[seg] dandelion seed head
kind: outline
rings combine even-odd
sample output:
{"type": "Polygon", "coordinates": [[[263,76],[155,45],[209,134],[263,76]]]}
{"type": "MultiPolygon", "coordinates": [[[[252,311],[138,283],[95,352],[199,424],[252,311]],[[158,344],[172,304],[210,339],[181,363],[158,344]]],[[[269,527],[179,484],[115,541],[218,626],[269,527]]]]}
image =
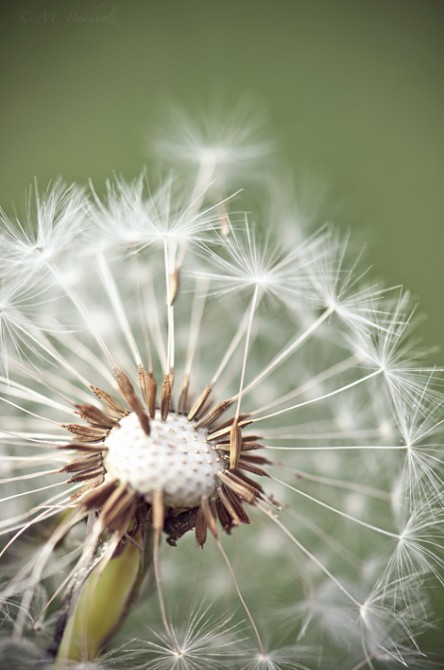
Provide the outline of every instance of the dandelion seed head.
{"type": "Polygon", "coordinates": [[[158,134],[155,141],[150,143],[162,161],[177,167],[185,166],[189,168],[193,166],[198,167],[197,182],[200,186],[212,186],[212,190],[219,190],[242,174],[244,179],[257,180],[261,175],[258,169],[273,150],[273,143],[263,137],[263,116],[248,100],[242,100],[232,110],[230,114],[222,113],[215,108],[199,122],[179,108],[170,112],[170,127],[167,134],[164,130],[158,134]]]}
{"type": "Polygon", "coordinates": [[[126,182],[118,177],[114,182],[108,182],[106,197],[102,198],[94,192],[94,201],[90,203],[88,212],[95,225],[88,235],[89,242],[94,250],[105,251],[122,254],[135,253],[154,245],[161,246],[169,242],[178,245],[197,245],[205,240],[209,232],[217,225],[218,217],[217,211],[218,203],[203,210],[200,205],[205,196],[205,188],[195,196],[195,200],[189,202],[181,189],[176,186],[173,178],[166,178],[158,187],[151,187],[143,176],[132,182],[126,182]]]}
{"type": "Polygon", "coordinates": [[[75,631],[84,650],[92,612],[105,627],[104,607],[117,610],[88,662],[113,667],[113,653],[139,668],[196,670],[299,669],[315,650],[314,667],[370,667],[379,659],[415,667],[418,635],[430,610],[423,587],[432,579],[443,583],[443,399],[440,372],[423,365],[410,331],[417,320],[408,293],[373,282],[360,253],[329,225],[312,235],[301,225],[292,233],[290,224],[244,215],[227,190],[239,175],[248,179],[266,153],[254,133],[232,129],[227,121],[217,134],[185,131],[185,139],[159,142],[163,158],[182,163],[180,175],[153,182],[144,174],[129,183],[117,177],[107,185],[105,196],[59,185],[33,196],[28,218],[22,224],[2,216],[0,238],[1,443],[0,448],[1,555],[7,561],[0,596],[5,628],[46,640],[57,629],[53,644],[72,656],[71,633],[75,631]],[[111,639],[121,624],[123,637],[142,625],[136,614],[124,624],[126,613],[133,607],[144,575],[149,584],[139,601],[148,603],[150,632],[116,650],[111,639]],[[211,610],[188,616],[191,595],[199,601],[211,594],[211,610]],[[102,587],[116,569],[120,588],[102,587]],[[222,616],[229,606],[235,612],[232,623],[222,616]]]}
{"type": "Polygon", "coordinates": [[[1,228],[3,232],[1,246],[3,267],[23,276],[44,271],[50,263],[58,262],[66,251],[77,247],[81,239],[84,228],[87,208],[83,190],[76,186],[66,186],[59,180],[49,186],[42,198],[36,183],[29,191],[24,222],[14,221],[4,212],[0,212],[1,228]]]}

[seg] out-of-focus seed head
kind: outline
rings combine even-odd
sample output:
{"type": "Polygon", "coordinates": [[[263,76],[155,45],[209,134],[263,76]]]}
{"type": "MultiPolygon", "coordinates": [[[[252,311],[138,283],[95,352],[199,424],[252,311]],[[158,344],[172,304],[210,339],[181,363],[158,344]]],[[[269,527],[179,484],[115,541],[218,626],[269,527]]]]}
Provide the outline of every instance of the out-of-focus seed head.
{"type": "Polygon", "coordinates": [[[273,219],[253,225],[254,215],[240,212],[238,189],[262,171],[269,147],[250,125],[244,130],[229,121],[200,133],[192,124],[183,126],[183,141],[170,138],[156,142],[163,159],[178,162],[178,175],[152,184],[145,175],[127,184],[122,178],[108,184],[104,196],[57,184],[41,196],[35,191],[29,217],[20,225],[3,213],[0,234],[0,333],[1,355],[0,499],[3,572],[0,599],[5,627],[15,637],[29,633],[63,667],[72,663],[110,667],[258,670],[295,668],[361,670],[380,664],[417,668],[421,658],[416,641],[431,611],[425,585],[443,582],[443,397],[440,371],[423,364],[411,331],[418,321],[408,293],[376,283],[350,241],[329,225],[313,233],[273,205],[273,219]],[[158,598],[138,597],[144,578],[154,581],[158,598]]]}

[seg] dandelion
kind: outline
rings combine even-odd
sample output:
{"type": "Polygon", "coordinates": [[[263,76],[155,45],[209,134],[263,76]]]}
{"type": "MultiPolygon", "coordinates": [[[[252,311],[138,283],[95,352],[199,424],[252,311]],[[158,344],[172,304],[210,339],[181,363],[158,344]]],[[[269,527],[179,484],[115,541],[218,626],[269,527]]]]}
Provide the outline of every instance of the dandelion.
{"type": "MultiPolygon", "coordinates": [[[[424,367],[411,345],[413,314],[408,296],[399,289],[388,290],[371,281],[351,245],[329,226],[308,237],[297,225],[275,221],[263,237],[247,215],[230,216],[231,194],[219,189],[215,200],[214,174],[222,174],[231,146],[213,156],[212,176],[198,168],[193,183],[178,177],[153,188],[144,175],[132,183],[109,182],[105,197],[60,187],[35,198],[36,223],[14,227],[4,214],[0,242],[2,262],[0,309],[3,373],[0,378],[1,408],[2,587],[1,596],[6,650],[25,638],[30,658],[52,667],[221,668],[275,670],[290,668],[373,668],[376,662],[415,668],[427,656],[416,641],[428,619],[427,587],[433,579],[443,582],[442,529],[442,399],[437,372],[424,367]]],[[[247,161],[258,159],[258,148],[244,146],[236,152],[247,161]]]]}

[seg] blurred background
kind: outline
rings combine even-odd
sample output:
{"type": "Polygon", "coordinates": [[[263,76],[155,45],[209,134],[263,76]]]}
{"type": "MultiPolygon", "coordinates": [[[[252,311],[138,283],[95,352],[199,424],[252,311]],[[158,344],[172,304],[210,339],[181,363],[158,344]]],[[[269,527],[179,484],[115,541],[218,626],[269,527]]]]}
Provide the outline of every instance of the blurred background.
{"type": "Polygon", "coordinates": [[[421,330],[425,346],[441,346],[441,351],[430,356],[431,361],[443,363],[444,323],[442,312],[444,281],[444,142],[443,31],[444,3],[440,0],[131,0],[88,0],[18,0],[2,3],[1,44],[0,203],[8,209],[23,200],[23,192],[36,175],[41,186],[58,175],[84,183],[91,176],[99,190],[113,171],[133,178],[147,159],[147,138],[164,113],[165,103],[171,102],[192,110],[206,107],[209,99],[216,96],[229,111],[246,94],[267,111],[270,129],[296,178],[296,187],[322,201],[318,223],[333,219],[340,225],[357,229],[355,236],[369,246],[369,255],[378,275],[411,288],[428,320],[421,330]]]}
{"type": "MultiPolygon", "coordinates": [[[[8,210],[23,200],[24,191],[36,175],[41,186],[57,176],[84,183],[91,177],[100,191],[113,170],[131,179],[150,158],[146,142],[170,102],[191,110],[207,107],[208,100],[216,96],[228,111],[246,94],[267,112],[270,136],[275,137],[298,187],[320,204],[317,222],[332,219],[366,243],[376,273],[390,283],[410,287],[428,318],[420,332],[425,346],[441,348],[430,355],[429,361],[444,364],[443,290],[444,286],[444,142],[443,31],[444,3],[440,0],[163,0],[130,1],[20,0],[2,4],[0,44],[0,115],[0,203],[8,210]]],[[[428,640],[437,650],[441,644],[439,633],[428,640]]]]}

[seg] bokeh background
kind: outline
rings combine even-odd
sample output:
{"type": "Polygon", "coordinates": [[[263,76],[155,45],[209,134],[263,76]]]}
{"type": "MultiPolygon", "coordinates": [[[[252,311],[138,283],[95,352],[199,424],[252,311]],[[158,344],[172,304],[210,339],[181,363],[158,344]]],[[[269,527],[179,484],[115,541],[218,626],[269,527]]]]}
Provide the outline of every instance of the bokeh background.
{"type": "MultiPolygon", "coordinates": [[[[0,201],[5,208],[19,202],[34,175],[42,186],[57,175],[84,182],[91,176],[99,188],[113,170],[129,177],[136,175],[147,158],[145,139],[163,113],[165,101],[196,109],[216,95],[229,108],[247,93],[268,111],[270,133],[275,136],[303,191],[321,192],[323,210],[319,215],[357,229],[370,246],[370,256],[378,273],[392,283],[401,283],[412,289],[428,319],[421,331],[427,346],[443,346],[444,146],[443,27],[444,3],[440,0],[158,0],[120,2],[116,0],[38,0],[20,2],[2,4],[1,47],[0,201]]],[[[442,349],[437,358],[444,363],[442,349]]]]}
{"type": "MultiPolygon", "coordinates": [[[[84,183],[91,177],[100,191],[113,170],[127,177],[136,177],[144,163],[151,162],[146,142],[170,102],[192,110],[203,108],[216,96],[227,111],[246,95],[267,111],[269,131],[277,140],[285,160],[295,175],[296,188],[310,194],[318,208],[319,223],[331,218],[346,229],[353,228],[357,239],[366,242],[376,273],[391,283],[409,286],[428,318],[420,330],[425,347],[439,347],[428,360],[444,364],[443,290],[444,286],[444,62],[444,2],[438,0],[119,0],[78,2],[74,0],[17,1],[2,4],[0,36],[0,201],[7,210],[22,202],[25,190],[35,176],[42,186],[58,175],[84,183]]],[[[427,640],[429,647],[443,649],[439,630],[427,640]]],[[[436,597],[437,608],[443,610],[441,590],[436,597]]]]}

